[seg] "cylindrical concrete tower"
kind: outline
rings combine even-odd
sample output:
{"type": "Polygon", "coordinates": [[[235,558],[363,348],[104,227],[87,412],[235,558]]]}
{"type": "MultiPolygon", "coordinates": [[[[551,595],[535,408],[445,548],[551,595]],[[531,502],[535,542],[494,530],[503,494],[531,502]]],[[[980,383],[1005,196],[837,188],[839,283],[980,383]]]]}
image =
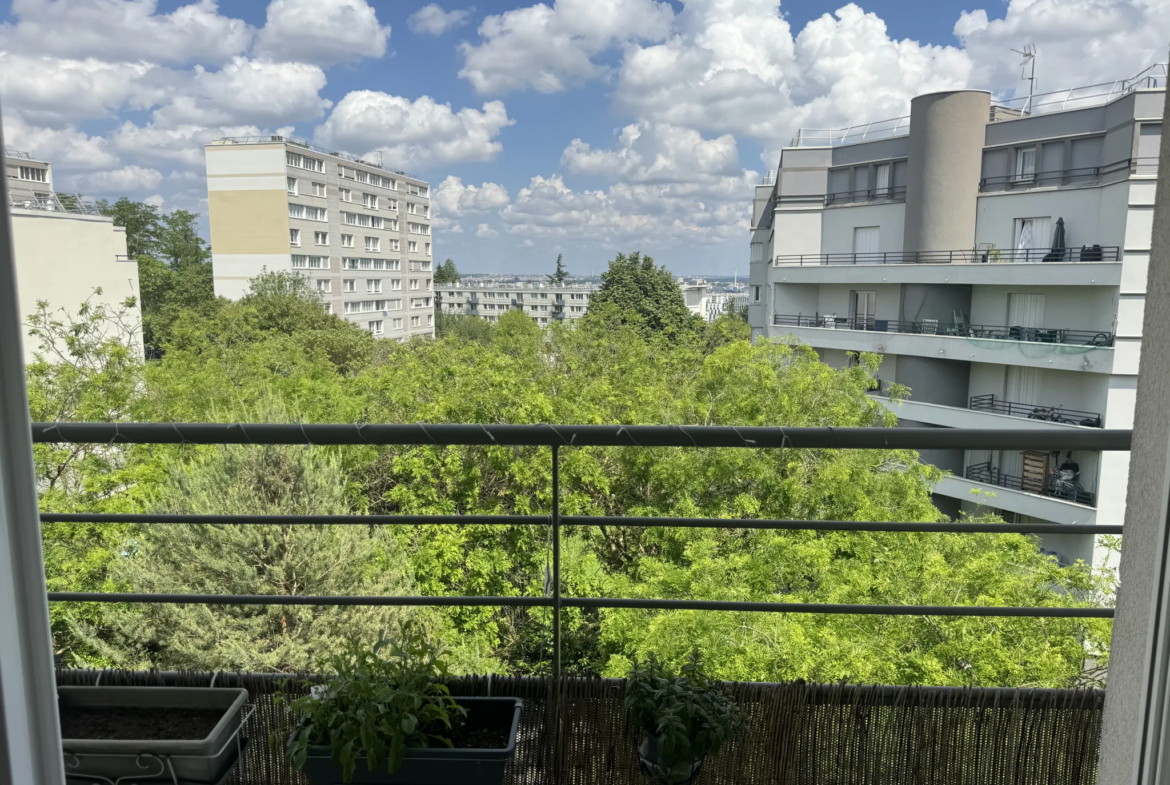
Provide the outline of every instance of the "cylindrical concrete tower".
{"type": "Polygon", "coordinates": [[[977,198],[986,125],[989,119],[990,93],[985,91],[963,90],[922,95],[912,99],[903,248],[908,252],[968,249],[974,246],[977,198]]]}

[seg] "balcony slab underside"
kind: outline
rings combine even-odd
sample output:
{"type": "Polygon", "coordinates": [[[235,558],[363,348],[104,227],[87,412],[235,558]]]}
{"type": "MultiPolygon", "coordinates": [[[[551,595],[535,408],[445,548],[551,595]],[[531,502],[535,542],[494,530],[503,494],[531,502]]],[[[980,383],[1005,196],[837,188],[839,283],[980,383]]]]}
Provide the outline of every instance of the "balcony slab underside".
{"type": "Polygon", "coordinates": [[[1070,263],[940,264],[852,264],[832,265],[810,264],[777,264],[770,269],[770,280],[775,283],[831,284],[919,283],[961,285],[1018,285],[1037,286],[1066,285],[1095,286],[1117,286],[1121,284],[1122,262],[1075,262],[1070,263]]]}
{"type": "Polygon", "coordinates": [[[1093,431],[1098,430],[1091,427],[1033,419],[961,407],[948,406],[917,401],[910,399],[892,402],[887,397],[873,393],[870,397],[884,405],[900,419],[953,428],[1040,430],[1076,430],[1093,431]]]}
{"type": "Polygon", "coordinates": [[[931,335],[810,327],[773,326],[773,336],[790,335],[813,348],[871,352],[881,354],[918,356],[961,361],[1112,374],[1115,351],[1110,347],[1097,347],[939,335],[931,335]]]}
{"type": "Polygon", "coordinates": [[[957,476],[946,476],[933,487],[934,493],[964,501],[979,502],[986,507],[1004,510],[1036,518],[1064,524],[1096,524],[1097,511],[1091,507],[1051,497],[1016,490],[989,483],[980,482],[957,476]],[[976,495],[973,491],[983,492],[983,496],[976,495]],[[991,499],[988,494],[995,494],[991,499]]]}

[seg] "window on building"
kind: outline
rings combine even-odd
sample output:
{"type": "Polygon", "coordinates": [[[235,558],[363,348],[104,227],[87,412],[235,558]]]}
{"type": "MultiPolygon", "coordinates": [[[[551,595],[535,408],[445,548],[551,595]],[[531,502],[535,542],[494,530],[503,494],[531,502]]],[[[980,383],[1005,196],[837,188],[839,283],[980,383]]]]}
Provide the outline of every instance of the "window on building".
{"type": "Polygon", "coordinates": [[[417,253],[417,241],[408,241],[408,253],[417,253]]]}
{"type": "Polygon", "coordinates": [[[421,325],[420,316],[411,316],[411,327],[417,327],[421,325]]]}
{"type": "Polygon", "coordinates": [[[761,286],[757,285],[752,287],[753,289],[753,301],[757,303],[761,302],[761,286]]]}
{"type": "Polygon", "coordinates": [[[427,291],[432,289],[432,279],[428,278],[425,281],[427,291]]]}
{"type": "Polygon", "coordinates": [[[316,279],[316,285],[317,291],[325,293],[331,292],[331,279],[316,279]]]}
{"type": "Polygon", "coordinates": [[[429,242],[424,244],[424,254],[430,256],[431,254],[431,242],[430,244],[429,242]]]}
{"type": "Polygon", "coordinates": [[[420,283],[419,279],[410,279],[410,290],[418,290],[420,287],[420,283]]]}
{"type": "Polygon", "coordinates": [[[296,178],[286,178],[287,182],[287,193],[294,196],[298,194],[298,182],[296,178]]]}
{"type": "Polygon", "coordinates": [[[1030,181],[1034,179],[1035,175],[1035,164],[1036,152],[1035,147],[1022,148],[1017,149],[1015,167],[1013,179],[1016,181],[1030,181]]]}
{"type": "Polygon", "coordinates": [[[368,172],[361,170],[356,170],[356,178],[357,182],[362,183],[370,183],[370,175],[368,172]]]}
{"type": "Polygon", "coordinates": [[[339,188],[338,190],[339,200],[346,202],[352,202],[352,190],[345,188],[339,188]]]}
{"type": "Polygon", "coordinates": [[[296,228],[292,228],[289,230],[290,236],[290,244],[293,246],[300,246],[301,242],[301,230],[296,228]]]}
{"type": "Polygon", "coordinates": [[[434,316],[433,314],[428,314],[427,319],[427,325],[429,326],[433,326],[434,316]]]}
{"type": "Polygon", "coordinates": [[[355,171],[353,168],[345,166],[338,166],[338,173],[340,178],[353,180],[355,177],[355,171]]]}
{"type": "Polygon", "coordinates": [[[403,329],[403,318],[395,318],[391,320],[393,329],[398,330],[403,329]]]}
{"type": "Polygon", "coordinates": [[[378,209],[378,199],[377,195],[371,194],[363,194],[363,206],[369,209],[378,209]]]}
{"type": "Polygon", "coordinates": [[[312,184],[312,194],[316,197],[323,197],[327,196],[326,185],[323,183],[313,181],[312,184]]]}
{"type": "Polygon", "coordinates": [[[382,293],[382,279],[367,279],[366,284],[366,289],[367,293],[382,293]]]}
{"type": "Polygon", "coordinates": [[[876,291],[852,291],[850,295],[850,315],[854,323],[852,329],[873,329],[876,308],[876,291]]]}
{"type": "Polygon", "coordinates": [[[400,241],[397,239],[389,239],[389,250],[396,252],[400,250],[400,241]]]}
{"type": "Polygon", "coordinates": [[[365,239],[365,250],[372,252],[380,252],[380,239],[376,237],[366,236],[365,239]]]}
{"type": "Polygon", "coordinates": [[[888,198],[890,194],[890,177],[891,169],[890,164],[880,164],[875,167],[875,198],[888,198]]]}
{"type": "Polygon", "coordinates": [[[1017,254],[1013,261],[1024,262],[1039,262],[1051,251],[1052,229],[1051,216],[1040,217],[1020,218],[1015,219],[1014,234],[1014,244],[1017,254]]]}
{"type": "Polygon", "coordinates": [[[396,199],[387,199],[387,209],[394,211],[398,211],[398,203],[396,199]]]}
{"type": "Polygon", "coordinates": [[[329,243],[328,238],[329,237],[328,232],[314,231],[314,241],[316,245],[323,246],[328,246],[329,243]]]}
{"type": "Polygon", "coordinates": [[[401,290],[402,286],[401,285],[401,279],[391,279],[391,289],[397,291],[401,290]]]}
{"type": "Polygon", "coordinates": [[[372,335],[379,335],[383,334],[383,320],[368,321],[368,329],[372,335]]]}
{"type": "Polygon", "coordinates": [[[325,314],[330,315],[333,313],[332,308],[332,303],[322,303],[322,307],[325,314]]]}
{"type": "Polygon", "coordinates": [[[880,227],[876,226],[865,226],[863,227],[855,227],[853,231],[853,253],[860,254],[876,253],[879,249],[880,227]]]}
{"type": "Polygon", "coordinates": [[[411,202],[406,202],[406,210],[408,214],[417,214],[418,204],[411,202]]]}
{"type": "Polygon", "coordinates": [[[342,247],[346,247],[350,248],[354,247],[354,236],[351,234],[341,234],[341,241],[342,247]]]}
{"type": "Polygon", "coordinates": [[[399,223],[397,218],[393,218],[388,220],[388,226],[387,228],[391,231],[399,231],[399,223]]]}
{"type": "Polygon", "coordinates": [[[356,292],[356,279],[343,279],[343,292],[348,293],[352,293],[356,292]]]}

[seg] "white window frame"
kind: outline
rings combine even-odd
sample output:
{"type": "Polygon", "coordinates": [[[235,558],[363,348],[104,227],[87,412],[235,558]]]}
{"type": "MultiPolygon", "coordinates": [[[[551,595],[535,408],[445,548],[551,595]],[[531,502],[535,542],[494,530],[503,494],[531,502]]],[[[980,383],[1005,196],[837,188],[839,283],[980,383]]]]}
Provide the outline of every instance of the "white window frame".
{"type": "Polygon", "coordinates": [[[368,329],[372,335],[382,335],[384,331],[383,328],[384,320],[374,320],[368,322],[368,329]]]}
{"type": "Polygon", "coordinates": [[[301,247],[301,230],[298,228],[290,228],[289,232],[290,236],[290,245],[296,247],[301,247]]]}
{"type": "Polygon", "coordinates": [[[287,182],[286,186],[288,195],[298,196],[298,181],[296,178],[289,177],[285,178],[287,182]]]}
{"type": "Polygon", "coordinates": [[[1016,148],[1012,180],[1014,182],[1033,182],[1036,177],[1036,155],[1037,149],[1035,146],[1016,148]]]}
{"type": "Polygon", "coordinates": [[[316,279],[316,291],[323,293],[331,293],[331,279],[316,279]]]}
{"type": "Polygon", "coordinates": [[[343,279],[343,293],[356,293],[356,279],[343,279]]]}
{"type": "Polygon", "coordinates": [[[382,293],[382,279],[366,279],[366,293],[382,293]]]}
{"type": "Polygon", "coordinates": [[[365,251],[370,252],[380,252],[380,238],[371,236],[365,236],[365,251]]]}
{"type": "Polygon", "coordinates": [[[314,244],[320,246],[329,246],[329,241],[328,232],[314,231],[314,244]]]}
{"type": "Polygon", "coordinates": [[[347,248],[354,248],[354,236],[351,234],[347,234],[343,233],[341,236],[341,241],[342,247],[347,248]]]}

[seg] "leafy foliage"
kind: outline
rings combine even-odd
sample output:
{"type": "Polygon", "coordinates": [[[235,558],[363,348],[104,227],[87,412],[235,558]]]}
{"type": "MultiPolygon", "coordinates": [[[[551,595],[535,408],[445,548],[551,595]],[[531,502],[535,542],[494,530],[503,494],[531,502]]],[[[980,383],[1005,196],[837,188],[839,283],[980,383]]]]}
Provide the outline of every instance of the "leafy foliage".
{"type": "Polygon", "coordinates": [[[454,263],[449,257],[441,264],[437,266],[434,272],[433,283],[438,284],[456,283],[461,279],[454,263]]]}
{"type": "Polygon", "coordinates": [[[554,273],[547,276],[550,284],[557,286],[563,286],[568,276],[568,273],[563,263],[563,254],[558,254],[556,261],[556,265],[554,273]]]}
{"type": "Polygon", "coordinates": [[[663,783],[679,782],[690,773],[691,763],[717,751],[743,728],[744,718],[738,707],[705,673],[699,649],[694,649],[677,675],[670,671],[652,654],[645,665],[635,663],[627,675],[624,704],[632,725],[655,739],[658,759],[655,769],[658,780],[663,783]]]}
{"type": "Polygon", "coordinates": [[[586,319],[599,313],[618,314],[624,323],[635,315],[645,330],[680,334],[693,333],[701,327],[702,321],[687,309],[683,295],[666,266],[656,266],[652,257],[636,251],[627,256],[619,252],[601,277],[602,285],[590,298],[590,307],[586,319]]]}
{"type": "MultiPolygon", "coordinates": [[[[306,681],[311,693],[292,700],[283,692],[276,693],[276,703],[288,703],[291,710],[305,721],[288,742],[286,752],[289,765],[301,769],[313,745],[330,745],[332,760],[342,766],[344,782],[351,783],[358,759],[365,758],[370,772],[384,766],[391,774],[399,770],[407,749],[431,746],[432,742],[452,746],[448,735],[466,717],[466,709],[456,704],[445,685],[437,680],[449,675],[441,647],[429,641],[419,627],[403,622],[396,638],[381,640],[372,647],[351,641],[329,658],[323,670],[332,674],[322,686],[306,681]]],[[[273,745],[280,746],[286,740],[273,737],[273,745]]]]}

